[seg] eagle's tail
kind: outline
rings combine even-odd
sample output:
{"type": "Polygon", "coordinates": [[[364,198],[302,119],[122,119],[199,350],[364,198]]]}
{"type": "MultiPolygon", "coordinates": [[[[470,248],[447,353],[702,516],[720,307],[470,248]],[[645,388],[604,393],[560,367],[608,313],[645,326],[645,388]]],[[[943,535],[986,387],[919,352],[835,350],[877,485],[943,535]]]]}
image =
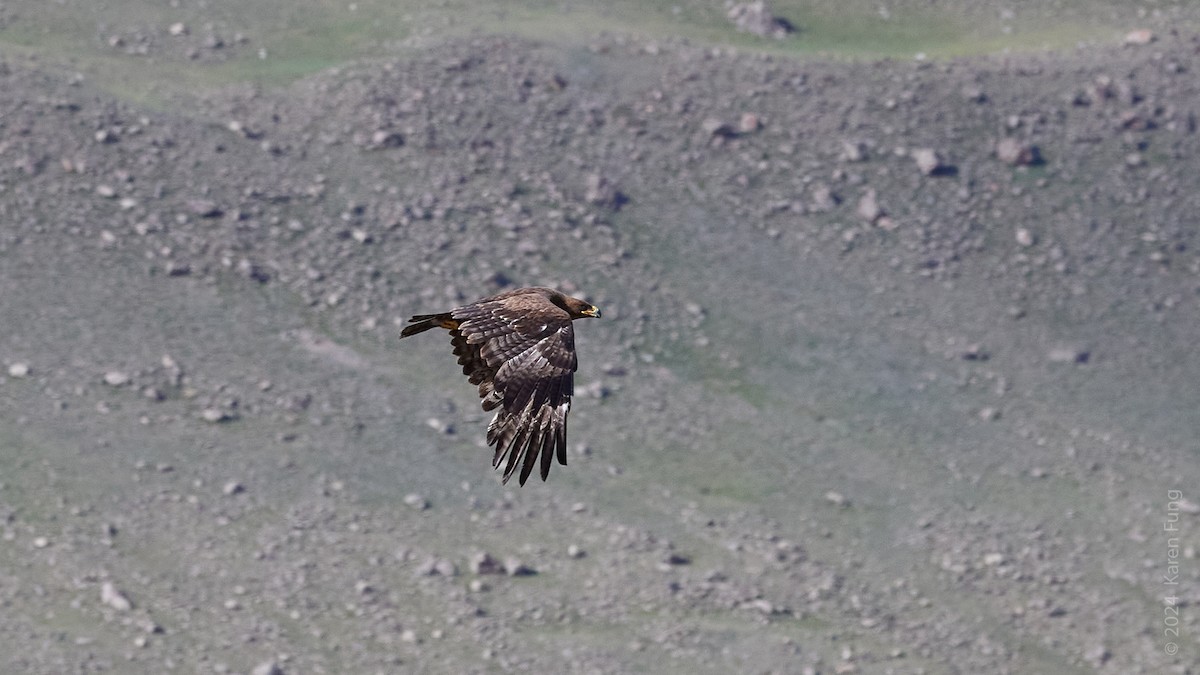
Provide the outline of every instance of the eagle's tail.
{"type": "Polygon", "coordinates": [[[436,327],[444,328],[452,330],[458,327],[459,323],[457,320],[453,319],[450,313],[440,313],[442,314],[415,315],[409,320],[410,324],[403,329],[400,336],[402,338],[417,334],[436,327]]]}

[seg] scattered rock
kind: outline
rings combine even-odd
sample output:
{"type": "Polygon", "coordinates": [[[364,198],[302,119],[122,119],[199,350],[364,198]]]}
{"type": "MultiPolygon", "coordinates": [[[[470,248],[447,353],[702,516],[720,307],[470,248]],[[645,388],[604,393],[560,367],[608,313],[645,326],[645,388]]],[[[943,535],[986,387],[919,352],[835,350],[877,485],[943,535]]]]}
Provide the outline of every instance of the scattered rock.
{"type": "Polygon", "coordinates": [[[946,168],[940,156],[935,150],[928,148],[919,148],[911,151],[910,155],[915,162],[921,174],[931,176],[945,172],[946,168]]]}
{"type": "Polygon", "coordinates": [[[1052,349],[1047,354],[1046,359],[1052,363],[1067,363],[1086,364],[1090,359],[1090,351],[1084,348],[1064,346],[1052,349]]]}
{"type": "Polygon", "coordinates": [[[368,149],[377,150],[402,147],[405,143],[405,137],[402,133],[392,130],[377,130],[372,134],[368,149]]]}
{"type": "Polygon", "coordinates": [[[812,206],[815,211],[822,212],[826,212],[834,209],[841,201],[840,197],[827,184],[818,182],[811,187],[812,206]]]}
{"type": "Polygon", "coordinates": [[[107,371],[103,377],[104,382],[109,385],[114,387],[118,387],[126,385],[130,383],[131,379],[127,373],[120,371],[107,371]]]}
{"type": "Polygon", "coordinates": [[[626,196],[621,192],[605,177],[599,174],[594,173],[587,175],[585,199],[587,202],[614,210],[619,209],[627,200],[626,196]]]}
{"type": "Polygon", "coordinates": [[[1023,247],[1028,247],[1033,246],[1036,242],[1036,238],[1029,229],[1022,227],[1018,227],[1015,233],[1016,242],[1023,247]]]}
{"type": "Polygon", "coordinates": [[[1157,39],[1155,35],[1150,29],[1136,29],[1126,34],[1123,41],[1125,45],[1141,46],[1149,44],[1157,39]]]}
{"type": "Polygon", "coordinates": [[[771,37],[777,39],[782,39],[795,30],[793,25],[785,19],[773,15],[767,3],[763,0],[755,0],[751,2],[737,3],[730,8],[727,14],[727,18],[732,21],[739,31],[746,32],[762,37],[771,37]]]}
{"type": "Polygon", "coordinates": [[[520,559],[513,557],[507,557],[504,562],[504,570],[510,576],[531,576],[537,573],[535,569],[524,564],[520,559]]]}
{"type": "Polygon", "coordinates": [[[884,213],[878,203],[875,188],[868,188],[861,197],[856,210],[857,215],[868,223],[875,223],[884,213]]]}
{"type": "Polygon", "coordinates": [[[845,507],[849,505],[849,501],[842,493],[835,491],[828,491],[825,495],[826,501],[838,507],[845,507]]]}
{"type": "Polygon", "coordinates": [[[189,210],[196,215],[205,218],[216,218],[220,217],[224,214],[224,210],[214,201],[209,199],[189,199],[186,203],[189,210]]]}
{"type": "Polygon", "coordinates": [[[204,409],[200,414],[200,418],[204,421],[211,423],[222,423],[231,421],[236,418],[232,413],[215,407],[210,407],[204,409]]]}
{"type": "Polygon", "coordinates": [[[436,576],[453,577],[458,575],[458,567],[451,561],[444,558],[431,557],[427,559],[418,567],[417,572],[419,576],[436,576]]]}
{"type": "Polygon", "coordinates": [[[274,660],[270,660],[259,664],[252,671],[252,675],[285,675],[285,672],[281,666],[274,660]]]}
{"type": "Polygon", "coordinates": [[[228,496],[231,496],[239,494],[245,491],[244,487],[240,482],[234,481],[229,481],[223,486],[222,493],[228,496]]]}
{"type": "Polygon", "coordinates": [[[866,144],[860,141],[843,140],[841,158],[847,162],[860,162],[867,160],[868,150],[866,144]]]}
{"type": "Polygon", "coordinates": [[[110,582],[104,582],[101,587],[101,601],[105,604],[119,611],[129,611],[133,606],[130,600],[110,582]]]}
{"type": "Polygon", "coordinates": [[[22,378],[27,377],[30,373],[30,367],[25,363],[17,362],[9,365],[8,370],[9,377],[18,378],[22,378]]]}
{"type": "Polygon", "coordinates": [[[469,567],[472,573],[477,575],[494,574],[500,574],[505,572],[503,565],[489,554],[485,552],[479,552],[472,555],[469,562],[469,567]]]}
{"type": "Polygon", "coordinates": [[[1042,163],[1042,161],[1038,147],[1011,137],[1006,137],[997,142],[995,149],[996,157],[1001,161],[1013,166],[1034,166],[1042,163]]]}
{"type": "Polygon", "coordinates": [[[424,497],[415,493],[410,493],[404,497],[404,503],[411,508],[418,510],[427,510],[430,506],[429,501],[424,497]]]}
{"type": "Polygon", "coordinates": [[[702,121],[701,127],[705,133],[713,137],[730,138],[735,137],[737,133],[734,128],[730,125],[717,118],[709,117],[702,121]]]}

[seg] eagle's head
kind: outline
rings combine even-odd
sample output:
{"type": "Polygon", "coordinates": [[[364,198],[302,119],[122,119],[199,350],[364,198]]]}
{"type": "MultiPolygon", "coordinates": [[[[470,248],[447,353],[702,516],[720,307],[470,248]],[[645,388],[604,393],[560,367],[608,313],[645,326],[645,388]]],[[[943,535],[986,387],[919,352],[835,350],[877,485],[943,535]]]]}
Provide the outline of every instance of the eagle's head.
{"type": "Polygon", "coordinates": [[[601,318],[601,310],[595,306],[586,301],[559,293],[555,291],[555,295],[550,298],[553,303],[568,312],[571,319],[586,318],[601,318]]]}

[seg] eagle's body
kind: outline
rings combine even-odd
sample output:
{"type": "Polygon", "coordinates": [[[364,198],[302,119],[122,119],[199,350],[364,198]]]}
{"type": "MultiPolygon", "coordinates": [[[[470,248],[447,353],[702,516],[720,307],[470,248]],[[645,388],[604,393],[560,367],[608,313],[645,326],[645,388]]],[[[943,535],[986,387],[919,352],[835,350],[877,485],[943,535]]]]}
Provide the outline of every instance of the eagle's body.
{"type": "Polygon", "coordinates": [[[540,458],[540,476],[546,480],[554,456],[566,466],[566,420],[573,392],[573,375],[577,368],[572,322],[575,318],[600,317],[599,308],[550,288],[533,287],[511,290],[443,313],[413,316],[400,335],[401,339],[436,327],[450,330],[454,352],[470,382],[478,385],[484,411],[500,408],[488,427],[487,442],[495,446],[494,467],[505,461],[503,481],[507,482],[520,463],[519,483],[523,485],[540,458]]]}

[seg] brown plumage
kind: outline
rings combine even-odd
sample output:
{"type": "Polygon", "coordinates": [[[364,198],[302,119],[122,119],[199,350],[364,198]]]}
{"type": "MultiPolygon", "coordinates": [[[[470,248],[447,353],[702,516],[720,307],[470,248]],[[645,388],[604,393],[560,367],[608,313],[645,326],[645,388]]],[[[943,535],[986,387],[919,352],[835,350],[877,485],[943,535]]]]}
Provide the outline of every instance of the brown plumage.
{"type": "Polygon", "coordinates": [[[485,412],[499,408],[487,430],[488,445],[495,445],[494,468],[504,463],[503,482],[507,482],[520,464],[519,483],[523,486],[540,457],[540,478],[547,479],[553,457],[566,466],[566,422],[573,392],[573,375],[577,368],[572,321],[579,318],[600,317],[599,308],[550,288],[533,287],[511,290],[443,313],[413,316],[400,335],[401,339],[436,327],[449,330],[454,352],[470,382],[477,385],[485,412]]]}

